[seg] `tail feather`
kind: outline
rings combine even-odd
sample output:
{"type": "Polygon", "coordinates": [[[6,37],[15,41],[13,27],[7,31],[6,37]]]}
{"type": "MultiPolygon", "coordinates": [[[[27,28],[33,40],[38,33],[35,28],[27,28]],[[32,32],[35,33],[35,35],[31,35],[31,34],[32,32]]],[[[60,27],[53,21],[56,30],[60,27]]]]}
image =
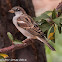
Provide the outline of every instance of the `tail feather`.
{"type": "Polygon", "coordinates": [[[39,37],[36,38],[45,44],[53,51],[55,51],[54,47],[46,41],[47,40],[39,37]]]}
{"type": "Polygon", "coordinates": [[[52,45],[48,43],[47,42],[47,46],[53,51],[56,51],[52,45]]]}

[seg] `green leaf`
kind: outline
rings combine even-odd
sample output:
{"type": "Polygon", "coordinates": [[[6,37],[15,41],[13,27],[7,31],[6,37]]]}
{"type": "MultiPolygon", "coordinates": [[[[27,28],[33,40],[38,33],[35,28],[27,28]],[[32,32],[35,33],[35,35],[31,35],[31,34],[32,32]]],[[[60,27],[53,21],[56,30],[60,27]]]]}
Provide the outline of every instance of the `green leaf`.
{"type": "Polygon", "coordinates": [[[15,44],[24,44],[21,42],[15,42],[17,41],[13,42],[15,44]]]}
{"type": "Polygon", "coordinates": [[[61,16],[56,18],[57,19],[53,19],[53,20],[55,23],[56,24],[59,26],[62,26],[61,23],[62,25],[62,14],[61,16]]]}
{"type": "Polygon", "coordinates": [[[54,9],[52,13],[52,19],[55,19],[56,17],[56,10],[54,9]]]}
{"type": "Polygon", "coordinates": [[[39,25],[40,29],[44,32],[47,30],[49,30],[50,26],[47,22],[45,23],[44,23],[41,25],[39,25]]]}
{"type": "Polygon", "coordinates": [[[10,40],[13,41],[14,40],[12,34],[9,32],[7,32],[7,34],[10,40]]]}
{"type": "Polygon", "coordinates": [[[16,39],[16,41],[15,39],[13,43],[18,44],[22,44],[22,41],[16,39]]]}
{"type": "Polygon", "coordinates": [[[53,12],[49,11],[47,11],[45,12],[39,16],[33,19],[36,21],[39,21],[43,19],[46,20],[51,17],[49,15],[53,12]]]}
{"type": "Polygon", "coordinates": [[[5,58],[2,56],[0,56],[0,59],[5,58]]]}
{"type": "Polygon", "coordinates": [[[60,34],[58,30],[58,26],[56,25],[55,37],[55,45],[57,52],[62,54],[62,47],[61,49],[62,45],[62,33],[60,34]]]}
{"type": "Polygon", "coordinates": [[[52,11],[47,11],[43,13],[48,14],[46,15],[50,16],[52,15],[52,11]]]}
{"type": "Polygon", "coordinates": [[[51,26],[48,31],[47,36],[48,37],[50,33],[53,26],[51,26]]]}

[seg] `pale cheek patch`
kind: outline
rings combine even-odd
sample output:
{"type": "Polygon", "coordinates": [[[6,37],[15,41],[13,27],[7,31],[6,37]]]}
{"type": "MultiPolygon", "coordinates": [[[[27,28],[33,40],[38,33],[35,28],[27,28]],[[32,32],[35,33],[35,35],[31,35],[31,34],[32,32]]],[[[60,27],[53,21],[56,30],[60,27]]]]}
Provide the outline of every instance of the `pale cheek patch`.
{"type": "Polygon", "coordinates": [[[23,21],[18,21],[18,23],[26,23],[23,21]]]}

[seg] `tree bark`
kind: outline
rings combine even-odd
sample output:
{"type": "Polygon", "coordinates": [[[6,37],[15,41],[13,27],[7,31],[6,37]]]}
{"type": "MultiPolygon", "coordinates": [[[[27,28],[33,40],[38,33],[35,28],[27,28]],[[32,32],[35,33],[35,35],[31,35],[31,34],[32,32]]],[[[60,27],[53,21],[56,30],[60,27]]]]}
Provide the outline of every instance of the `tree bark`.
{"type": "MultiPolygon", "coordinates": [[[[27,13],[28,14],[32,17],[35,17],[35,13],[33,3],[32,5],[32,0],[0,0],[0,4],[1,2],[0,7],[0,47],[1,49],[7,47],[11,46],[12,44],[7,35],[7,32],[11,32],[15,39],[21,40],[21,41],[27,38],[23,36],[16,28],[13,24],[12,21],[12,17],[13,19],[14,14],[12,14],[8,13],[8,9],[9,11],[12,7],[16,6],[20,6],[24,8],[27,13]]],[[[27,59],[27,61],[22,61],[25,62],[46,62],[46,58],[44,44],[43,43],[39,43],[38,40],[33,40],[31,41],[36,41],[36,42],[24,48],[13,51],[15,52],[10,51],[9,53],[8,51],[9,58],[12,58],[13,52],[14,54],[15,57],[13,58],[21,59],[19,58],[27,59]]]]}

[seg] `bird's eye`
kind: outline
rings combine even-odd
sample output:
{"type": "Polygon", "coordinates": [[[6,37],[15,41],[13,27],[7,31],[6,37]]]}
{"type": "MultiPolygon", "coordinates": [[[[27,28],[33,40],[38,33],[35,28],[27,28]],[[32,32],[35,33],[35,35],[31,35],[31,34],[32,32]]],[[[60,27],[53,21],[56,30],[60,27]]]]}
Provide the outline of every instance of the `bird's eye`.
{"type": "Polygon", "coordinates": [[[17,7],[16,11],[20,11],[19,7],[18,9],[17,7]]]}

